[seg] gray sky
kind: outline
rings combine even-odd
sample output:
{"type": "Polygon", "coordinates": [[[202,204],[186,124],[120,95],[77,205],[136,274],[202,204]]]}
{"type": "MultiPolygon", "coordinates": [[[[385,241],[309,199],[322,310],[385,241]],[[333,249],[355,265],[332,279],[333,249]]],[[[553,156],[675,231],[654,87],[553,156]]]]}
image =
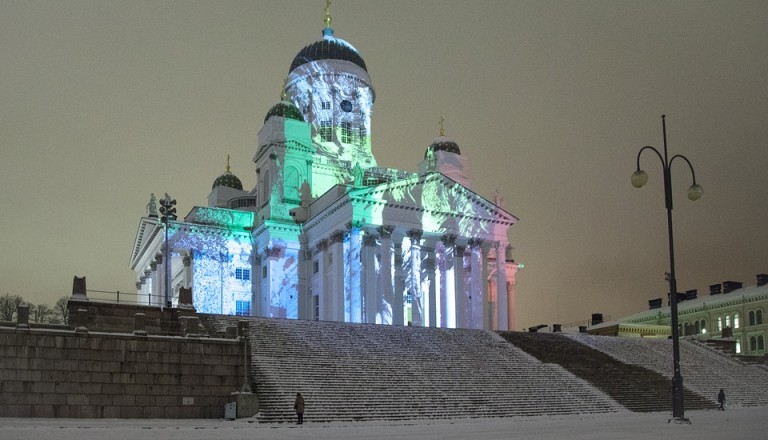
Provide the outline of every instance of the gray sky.
{"type": "MultiPolygon", "coordinates": [[[[648,299],[665,296],[668,255],[661,165],[657,157],[645,153],[641,163],[651,180],[641,191],[629,185],[638,149],[647,144],[663,147],[660,114],[666,114],[670,154],[685,154],[692,162],[705,196],[694,204],[685,197],[691,174],[681,161],[673,167],[677,277],[680,291],[693,288],[706,295],[708,285],[732,279],[754,286],[755,274],[768,271],[768,8],[765,1],[334,1],[332,8],[334,34],[352,43],[365,59],[377,94],[372,123],[373,150],[380,166],[414,170],[445,116],[446,134],[454,139],[470,162],[476,192],[491,200],[497,187],[505,198],[504,208],[521,219],[509,232],[517,260],[525,264],[517,283],[517,327],[578,321],[597,311],[616,317],[646,309],[648,299]]],[[[34,303],[49,303],[70,293],[73,275],[86,275],[89,289],[135,292],[134,275],[127,266],[136,230],[151,192],[172,194],[183,217],[194,205],[205,205],[212,181],[224,171],[227,153],[232,156],[232,170],[249,189],[255,185],[253,157],[264,115],[279,99],[283,80],[297,51],[321,37],[324,1],[0,1],[0,293],[19,294],[34,303]]]]}

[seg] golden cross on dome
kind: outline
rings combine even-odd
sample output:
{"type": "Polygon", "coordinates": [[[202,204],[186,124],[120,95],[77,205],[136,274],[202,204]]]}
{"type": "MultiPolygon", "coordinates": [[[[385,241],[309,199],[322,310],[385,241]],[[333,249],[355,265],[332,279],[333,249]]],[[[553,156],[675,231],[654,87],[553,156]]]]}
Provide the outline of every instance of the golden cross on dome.
{"type": "Polygon", "coordinates": [[[326,25],[326,28],[330,28],[331,22],[332,22],[332,18],[330,14],[330,7],[332,3],[332,0],[327,0],[327,3],[325,9],[324,7],[325,16],[324,20],[326,25]]]}
{"type": "Polygon", "coordinates": [[[444,124],[445,118],[441,115],[439,123],[440,127],[440,136],[444,136],[444,124]]]}
{"type": "Polygon", "coordinates": [[[227,158],[226,172],[229,173],[230,171],[230,156],[228,153],[227,158]]]}

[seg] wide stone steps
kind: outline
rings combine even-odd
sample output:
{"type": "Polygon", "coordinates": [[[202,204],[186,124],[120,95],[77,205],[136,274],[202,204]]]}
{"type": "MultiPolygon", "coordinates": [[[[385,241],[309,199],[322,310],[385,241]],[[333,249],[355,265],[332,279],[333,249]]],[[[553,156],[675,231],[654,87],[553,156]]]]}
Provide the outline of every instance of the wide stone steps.
{"type": "MultiPolygon", "coordinates": [[[[644,367],[623,362],[608,355],[561,334],[505,332],[500,335],[510,342],[526,351],[544,362],[557,364],[600,389],[628,409],[638,412],[667,411],[671,410],[671,381],[659,373],[644,367]]],[[[684,395],[686,407],[690,409],[707,409],[716,407],[716,402],[699,395],[687,388],[684,395]]]]}
{"type": "MultiPolygon", "coordinates": [[[[715,402],[720,387],[726,391],[728,404],[738,406],[768,406],[768,372],[759,366],[742,362],[694,340],[680,339],[680,364],[684,387],[715,402]]],[[[619,338],[583,335],[573,335],[569,337],[585,345],[589,346],[623,362],[643,366],[671,379],[673,362],[671,340],[662,339],[619,338]]]]}
{"type": "MultiPolygon", "coordinates": [[[[282,422],[295,420],[292,405],[296,392],[301,392],[306,402],[305,419],[314,421],[395,420],[473,417],[498,417],[552,414],[599,413],[620,410],[619,406],[609,398],[558,366],[543,364],[490,332],[475,330],[436,329],[257,318],[249,318],[252,353],[252,375],[260,401],[259,421],[282,422]]],[[[233,326],[242,318],[206,315],[200,318],[203,326],[213,333],[222,332],[226,326],[233,326]]]]}

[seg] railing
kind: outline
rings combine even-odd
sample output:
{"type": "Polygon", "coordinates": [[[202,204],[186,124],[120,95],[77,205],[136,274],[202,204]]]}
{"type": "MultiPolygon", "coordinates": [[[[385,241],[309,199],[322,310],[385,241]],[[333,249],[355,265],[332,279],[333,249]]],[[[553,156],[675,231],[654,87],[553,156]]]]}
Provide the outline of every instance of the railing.
{"type": "Polygon", "coordinates": [[[86,293],[89,299],[95,301],[116,303],[139,304],[137,296],[137,293],[114,291],[92,290],[87,289],[86,293]]]}

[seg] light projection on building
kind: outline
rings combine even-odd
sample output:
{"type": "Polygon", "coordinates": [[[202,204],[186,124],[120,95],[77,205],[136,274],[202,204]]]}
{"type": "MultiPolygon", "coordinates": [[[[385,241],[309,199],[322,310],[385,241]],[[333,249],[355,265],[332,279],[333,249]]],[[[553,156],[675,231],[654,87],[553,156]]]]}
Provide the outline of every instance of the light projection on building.
{"type": "MultiPolygon", "coordinates": [[[[441,132],[428,149],[416,172],[379,167],[372,152],[371,119],[376,95],[365,63],[355,47],[333,35],[327,9],[322,39],[303,48],[292,61],[280,101],[268,111],[255,148],[255,186],[248,192],[233,175],[221,181],[238,181],[234,186],[214,183],[207,207],[195,207],[168,237],[174,257],[174,283],[192,287],[194,308],[203,313],[243,314],[292,319],[315,319],[392,325],[513,329],[514,313],[514,274],[517,266],[508,255],[508,229],[518,221],[496,201],[491,202],[471,190],[466,156],[461,155],[458,146],[441,132]]],[[[163,241],[150,233],[157,221],[144,217],[133,249],[131,266],[139,274],[137,285],[145,295],[159,295],[155,288],[163,282],[156,268],[156,254],[163,241]]]]}
{"type": "Polygon", "coordinates": [[[192,257],[190,268],[192,275],[193,305],[199,312],[208,313],[236,314],[238,301],[241,309],[251,302],[251,266],[252,239],[249,231],[253,223],[253,213],[233,210],[197,207],[187,218],[195,223],[178,223],[169,236],[169,243],[174,255],[186,254],[192,257]]]}

